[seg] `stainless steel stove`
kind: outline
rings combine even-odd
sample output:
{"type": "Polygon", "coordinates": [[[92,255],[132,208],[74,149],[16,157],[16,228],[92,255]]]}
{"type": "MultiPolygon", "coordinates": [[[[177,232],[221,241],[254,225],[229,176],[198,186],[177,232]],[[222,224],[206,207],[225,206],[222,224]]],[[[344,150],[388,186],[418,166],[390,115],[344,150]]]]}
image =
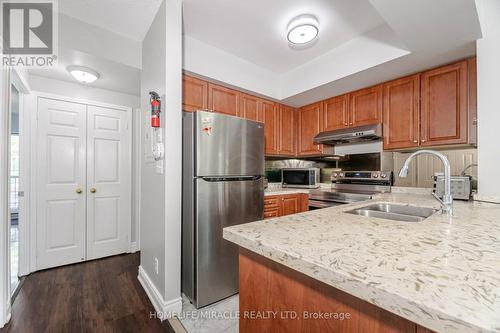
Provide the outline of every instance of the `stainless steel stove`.
{"type": "Polygon", "coordinates": [[[333,173],[331,178],[332,182],[332,186],[330,191],[320,190],[311,190],[309,196],[309,210],[324,208],[361,201],[368,200],[377,194],[391,191],[391,187],[393,183],[393,175],[392,171],[342,171],[333,173]]]}

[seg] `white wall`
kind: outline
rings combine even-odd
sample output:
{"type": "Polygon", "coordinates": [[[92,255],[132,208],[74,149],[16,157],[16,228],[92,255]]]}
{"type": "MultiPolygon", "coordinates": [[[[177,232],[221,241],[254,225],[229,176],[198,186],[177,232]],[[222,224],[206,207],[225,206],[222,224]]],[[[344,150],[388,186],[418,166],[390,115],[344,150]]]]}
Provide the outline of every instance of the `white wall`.
{"type": "Polygon", "coordinates": [[[8,146],[9,140],[8,127],[9,118],[8,105],[9,77],[8,70],[4,68],[0,64],[0,328],[3,327],[10,312],[10,304],[9,277],[8,240],[9,231],[8,227],[9,215],[8,198],[8,184],[7,186],[9,161],[8,156],[8,146]]]}
{"type": "Polygon", "coordinates": [[[500,165],[500,151],[498,148],[498,140],[496,135],[498,131],[498,124],[500,124],[500,105],[498,101],[499,88],[498,81],[500,74],[500,1],[496,0],[478,0],[477,2],[481,23],[483,38],[477,41],[477,73],[478,105],[478,187],[479,197],[487,200],[491,199],[500,200],[500,180],[498,177],[498,168],[500,165]]]}
{"type": "Polygon", "coordinates": [[[164,0],[143,42],[141,89],[141,103],[143,111],[142,134],[143,149],[151,149],[146,143],[145,135],[151,131],[150,122],[149,91],[155,91],[162,97],[162,107],[161,122],[164,134],[163,139],[165,146],[164,175],[155,174],[155,164],[145,160],[144,156],[141,157],[142,173],[141,206],[141,266],[160,295],[156,295],[164,305],[169,305],[172,311],[181,311],[180,276],[181,248],[181,156],[182,142],[181,129],[182,121],[181,104],[182,40],[182,23],[181,0],[164,0]],[[159,263],[159,271],[155,272],[154,262],[156,258],[159,263]]]}
{"type": "Polygon", "coordinates": [[[280,78],[278,74],[263,68],[229,53],[200,41],[189,36],[185,35],[183,38],[184,47],[183,58],[183,68],[188,72],[194,73],[230,85],[265,96],[276,99],[281,99],[279,82],[280,78]]]}
{"type": "Polygon", "coordinates": [[[131,95],[104,89],[96,88],[90,86],[86,86],[81,84],[52,79],[40,76],[30,75],[29,80],[30,87],[33,91],[37,91],[82,99],[86,99],[95,101],[136,108],[140,106],[140,100],[139,96],[131,95]]]}
{"type": "Polygon", "coordinates": [[[60,14],[59,17],[59,45],[64,47],[81,51],[85,53],[137,68],[141,68],[141,47],[140,42],[115,33],[81,21],[69,16],[60,14]],[[96,42],[96,36],[99,36],[99,42],[96,42]]]}
{"type": "Polygon", "coordinates": [[[165,282],[166,286],[165,299],[170,302],[176,300],[177,304],[172,310],[181,311],[182,302],[181,295],[181,215],[182,205],[181,201],[182,187],[182,81],[182,0],[165,0],[166,4],[166,67],[166,73],[165,114],[165,172],[166,176],[165,197],[166,223],[165,242],[165,282]]]}

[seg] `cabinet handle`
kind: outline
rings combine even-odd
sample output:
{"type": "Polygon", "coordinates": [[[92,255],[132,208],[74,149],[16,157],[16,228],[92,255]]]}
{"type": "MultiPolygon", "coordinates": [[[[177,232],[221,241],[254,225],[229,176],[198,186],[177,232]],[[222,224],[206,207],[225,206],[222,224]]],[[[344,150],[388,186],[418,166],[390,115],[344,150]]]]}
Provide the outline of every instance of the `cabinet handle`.
{"type": "Polygon", "coordinates": [[[413,140],[413,143],[418,143],[418,140],[413,140]]]}
{"type": "Polygon", "coordinates": [[[423,143],[427,141],[424,139],[421,140],[422,144],[423,143]]]}
{"type": "Polygon", "coordinates": [[[82,189],[80,188],[78,188],[74,191],[78,194],[81,194],[82,193],[82,189]]]}
{"type": "Polygon", "coordinates": [[[91,188],[90,191],[92,193],[96,193],[96,188],[91,188]]]}
{"type": "Polygon", "coordinates": [[[349,125],[353,125],[352,121],[351,123],[350,121],[349,125]]]}

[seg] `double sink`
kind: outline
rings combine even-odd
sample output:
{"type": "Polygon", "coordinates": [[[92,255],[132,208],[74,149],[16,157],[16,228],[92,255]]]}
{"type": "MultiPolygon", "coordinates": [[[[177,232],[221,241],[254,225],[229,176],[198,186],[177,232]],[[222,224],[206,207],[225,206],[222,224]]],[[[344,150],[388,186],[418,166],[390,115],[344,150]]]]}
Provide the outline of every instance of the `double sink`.
{"type": "Polygon", "coordinates": [[[344,212],[346,213],[363,216],[406,222],[421,222],[436,212],[437,210],[430,208],[404,205],[387,203],[376,203],[344,212]]]}

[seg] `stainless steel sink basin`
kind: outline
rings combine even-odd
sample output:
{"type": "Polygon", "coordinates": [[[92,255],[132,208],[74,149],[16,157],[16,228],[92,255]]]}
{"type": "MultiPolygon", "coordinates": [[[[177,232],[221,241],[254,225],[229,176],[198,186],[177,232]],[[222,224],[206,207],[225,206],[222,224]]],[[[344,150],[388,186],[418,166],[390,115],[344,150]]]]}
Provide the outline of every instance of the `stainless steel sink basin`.
{"type": "Polygon", "coordinates": [[[437,210],[430,208],[412,206],[386,203],[377,203],[347,211],[345,213],[364,216],[407,222],[421,222],[436,212],[437,210]]]}

